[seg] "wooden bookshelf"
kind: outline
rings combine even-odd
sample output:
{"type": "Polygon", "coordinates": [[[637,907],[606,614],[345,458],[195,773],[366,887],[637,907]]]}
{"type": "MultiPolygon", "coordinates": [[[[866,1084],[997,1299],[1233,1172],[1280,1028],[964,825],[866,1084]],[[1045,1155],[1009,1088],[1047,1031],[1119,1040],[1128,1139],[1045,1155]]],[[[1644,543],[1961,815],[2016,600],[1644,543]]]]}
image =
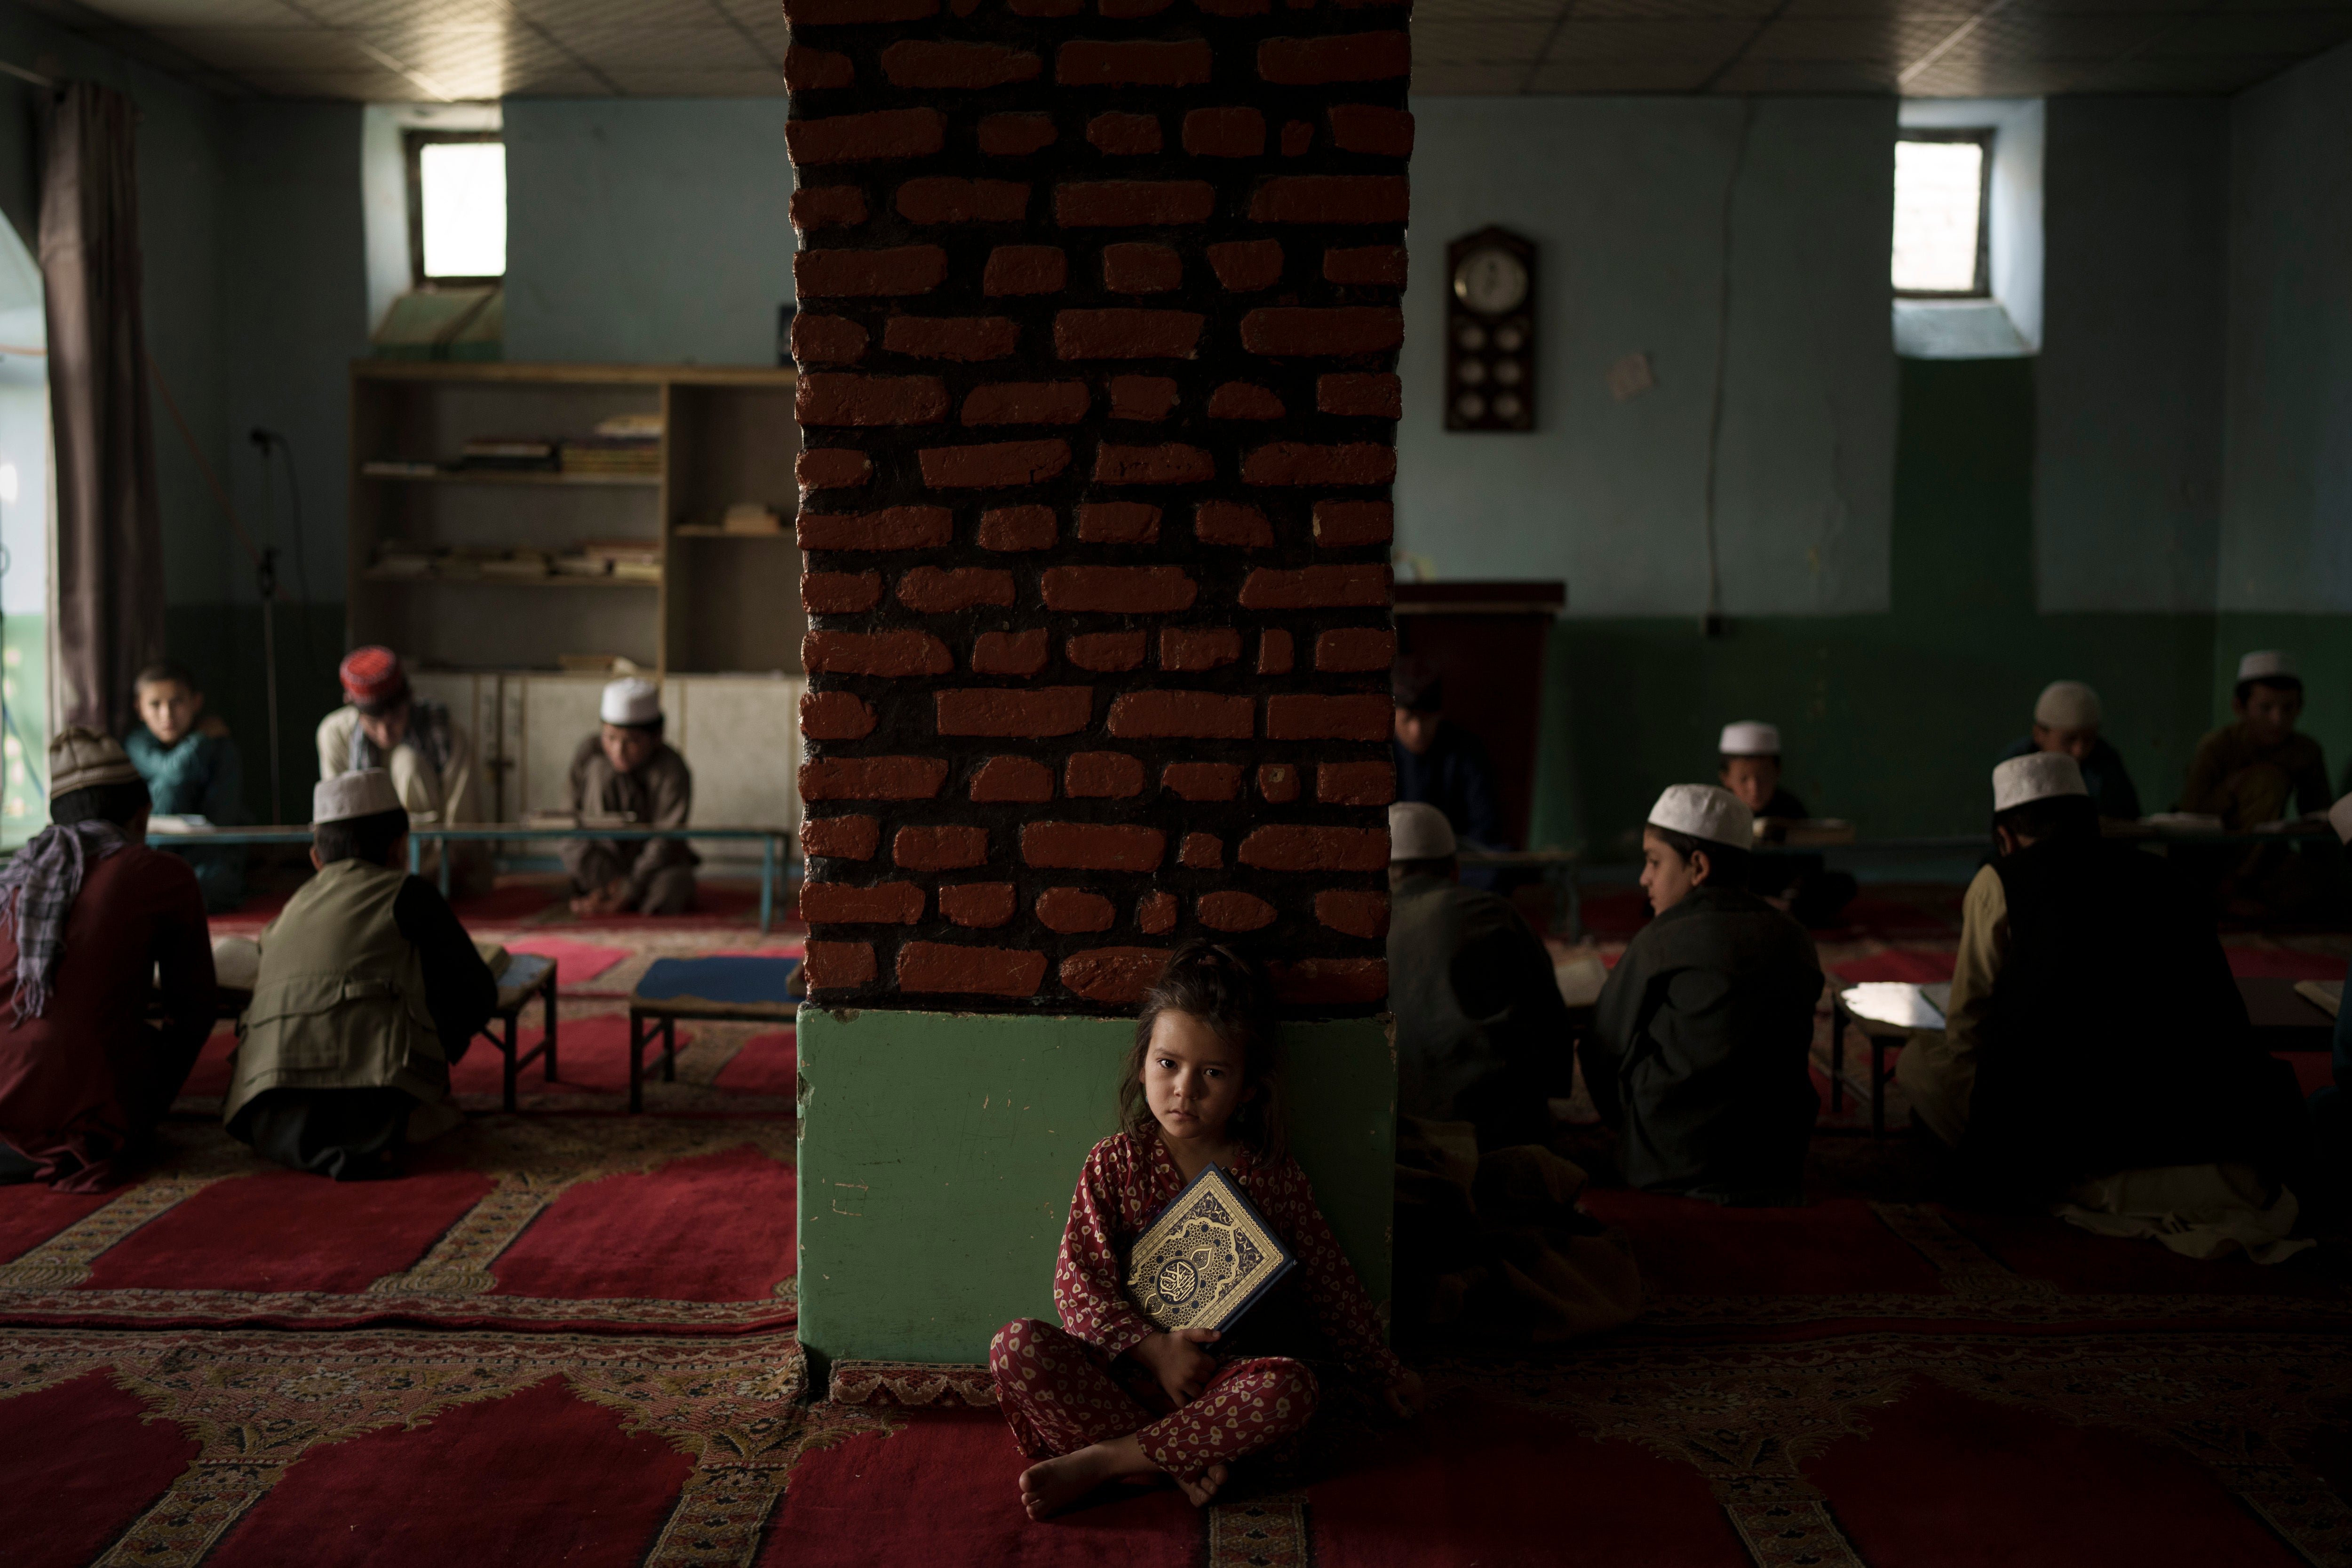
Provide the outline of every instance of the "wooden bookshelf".
{"type": "Polygon", "coordinates": [[[793,541],[797,435],[789,368],[428,363],[364,360],[352,366],[349,632],[352,643],[383,642],[432,669],[492,671],[554,670],[563,654],[624,655],[659,675],[773,671],[797,675],[804,619],[798,605],[799,552],[741,546],[793,541]],[[609,416],[658,412],[664,418],[657,472],[644,474],[478,470],[369,474],[372,462],[455,463],[467,439],[492,436],[564,438],[586,436],[609,416]],[[553,575],[543,578],[384,571],[377,564],[384,544],[562,552],[587,541],[643,540],[659,552],[661,581],[553,575]],[[785,520],[781,534],[730,533],[718,525],[730,504],[764,504],[785,520]],[[637,590],[605,594],[509,592],[541,588],[637,590]]]}

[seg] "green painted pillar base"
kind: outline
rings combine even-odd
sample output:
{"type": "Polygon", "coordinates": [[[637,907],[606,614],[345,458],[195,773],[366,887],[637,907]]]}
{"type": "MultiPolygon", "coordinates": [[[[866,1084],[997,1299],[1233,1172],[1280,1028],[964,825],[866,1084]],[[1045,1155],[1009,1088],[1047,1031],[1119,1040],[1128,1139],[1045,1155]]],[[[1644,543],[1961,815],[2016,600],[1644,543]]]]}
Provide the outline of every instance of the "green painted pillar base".
{"type": "MultiPolygon", "coordinates": [[[[1094,1144],[1115,1130],[1118,1077],[1135,1029],[1132,1020],[808,1009],[800,1016],[799,1293],[801,1342],[821,1367],[838,1359],[980,1364],[997,1329],[1016,1317],[1055,1319],[1051,1284],[1057,1249],[1082,1162],[1094,1144]]],[[[1395,1077],[1387,1018],[1291,1024],[1283,1030],[1283,1079],[1292,1150],[1311,1180],[1319,1205],[1373,1300],[1384,1307],[1390,1293],[1395,1077]]]]}

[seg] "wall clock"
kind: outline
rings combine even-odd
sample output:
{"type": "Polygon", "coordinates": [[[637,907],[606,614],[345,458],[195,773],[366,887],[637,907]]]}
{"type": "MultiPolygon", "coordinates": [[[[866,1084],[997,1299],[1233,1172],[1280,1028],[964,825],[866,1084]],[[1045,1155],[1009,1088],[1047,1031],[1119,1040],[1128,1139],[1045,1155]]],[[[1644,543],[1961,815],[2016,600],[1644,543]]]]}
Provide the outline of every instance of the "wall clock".
{"type": "Polygon", "coordinates": [[[1445,426],[1448,430],[1530,432],[1535,428],[1537,247],[1534,242],[1499,227],[1489,227],[1454,241],[1448,250],[1448,277],[1445,426]]]}

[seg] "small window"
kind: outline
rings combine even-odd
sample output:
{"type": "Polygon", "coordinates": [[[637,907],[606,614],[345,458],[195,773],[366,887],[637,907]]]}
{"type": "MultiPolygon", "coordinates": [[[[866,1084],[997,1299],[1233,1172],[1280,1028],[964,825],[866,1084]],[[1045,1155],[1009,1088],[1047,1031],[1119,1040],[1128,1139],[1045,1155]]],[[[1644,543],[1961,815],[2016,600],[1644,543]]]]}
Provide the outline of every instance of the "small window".
{"type": "Polygon", "coordinates": [[[1897,296],[1935,298],[1984,297],[1990,291],[1986,216],[1992,132],[1989,131],[1907,131],[1895,144],[1895,209],[1892,253],[1892,282],[1897,296]]]}
{"type": "Polygon", "coordinates": [[[405,133],[411,259],[415,286],[486,284],[501,280],[506,266],[507,217],[504,149],[499,132],[410,132],[405,133]]]}

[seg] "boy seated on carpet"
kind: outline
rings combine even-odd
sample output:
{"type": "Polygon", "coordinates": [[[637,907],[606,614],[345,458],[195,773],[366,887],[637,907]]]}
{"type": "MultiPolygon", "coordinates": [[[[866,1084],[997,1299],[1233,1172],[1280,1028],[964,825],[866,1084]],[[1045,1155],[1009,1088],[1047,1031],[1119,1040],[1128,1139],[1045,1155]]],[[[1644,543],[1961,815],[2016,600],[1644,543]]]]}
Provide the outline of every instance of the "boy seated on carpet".
{"type": "MultiPolygon", "coordinates": [[[[141,669],[133,686],[141,725],[124,738],[124,749],[147,786],[153,814],[168,816],[198,816],[215,826],[236,826],[244,822],[240,753],[225,723],[204,712],[205,699],[185,667],[163,660],[141,669]]],[[[242,901],[246,850],[236,846],[190,847],[165,845],[164,851],[184,858],[195,873],[209,914],[235,910],[242,901]]]]}
{"type": "MultiPolygon", "coordinates": [[[[658,689],[652,682],[630,677],[609,683],[602,693],[599,732],[582,741],[571,766],[572,809],[584,817],[625,818],[636,826],[685,827],[691,809],[692,774],[681,755],[666,742],[658,689]]],[[[565,840],[562,858],[576,890],[571,907],[576,914],[681,914],[694,908],[697,856],[682,838],[656,838],[635,843],[583,839],[565,840]]]]}
{"type": "Polygon", "coordinates": [[[1487,1149],[1544,1142],[1550,1133],[1549,1097],[1567,1097],[1572,1090],[1571,1025],[1544,943],[1507,899],[1462,884],[1456,837],[1443,811],[1427,803],[1398,802],[1389,806],[1391,915],[1387,942],[1401,1114],[1475,1123],[1479,1142],[1487,1149]]]}
{"type": "Polygon", "coordinates": [[[115,1184],[172,1105],[213,1026],[215,974],[201,892],[187,864],[145,846],[148,790],[120,745],[84,728],[68,727],[47,747],[51,825],[17,850],[0,872],[0,1184],[40,1180],[68,1193],[98,1192],[115,1184]],[[151,979],[163,1016],[159,1024],[147,1021],[151,979]]]}
{"type": "MultiPolygon", "coordinates": [[[[1722,787],[1738,798],[1766,828],[1759,842],[1777,843],[1784,823],[1809,820],[1807,806],[1782,784],[1781,737],[1775,724],[1748,721],[1727,724],[1719,736],[1718,778],[1722,787]]],[[[1821,855],[1771,850],[1750,857],[1748,887],[1811,929],[1832,925],[1858,890],[1855,879],[1846,872],[1828,870],[1821,855]]]]}
{"type": "Polygon", "coordinates": [[[2315,740],[2296,731],[2305,694],[2293,655],[2280,649],[2247,653],[2241,660],[2231,702],[2237,721],[2206,734],[2196,749],[2181,799],[2182,811],[2220,816],[2228,829],[2243,832],[2292,816],[2326,811],[2330,802],[2322,748],[2315,740]]]}
{"type": "Polygon", "coordinates": [[[432,882],[404,871],[409,821],[386,771],[369,768],[320,782],[314,790],[313,876],[263,932],[252,1001],[244,1016],[223,1117],[229,1131],[277,1163],[344,1181],[396,1175],[398,1146],[445,1131],[458,1120],[449,1099],[449,1070],[497,1008],[497,983],[476,946],[432,882]]]}
{"type": "Polygon", "coordinates": [[[1901,1052],[1895,1071],[1917,1124],[1958,1152],[1966,1175],[2001,1196],[2058,1204],[2064,1217],[2108,1235],[2164,1235],[2173,1249],[2204,1258],[2242,1244],[2259,1261],[2273,1261],[2304,1245],[2286,1241],[2298,1205],[2279,1180],[2304,1140],[2293,1071],[2254,1044],[2242,1000],[2211,923],[2167,860],[2101,836],[2098,812],[2072,756],[2041,752],[2002,763],[1992,773],[1997,859],[1979,871],[1968,890],[1944,1033],[1919,1036],[1901,1052]]]}
{"type": "Polygon", "coordinates": [[[2086,789],[2101,817],[2136,823],[2142,815],[2141,803],[2118,752],[2102,737],[2103,709],[2097,691],[2084,682],[2060,679],[2045,688],[2035,703],[2030,734],[2013,742],[1999,760],[2024,757],[2039,752],[2061,752],[2074,758],[2081,770],[2086,789]]]}
{"type": "Polygon", "coordinates": [[[1643,884],[1657,917],[1631,942],[1598,998],[1594,1023],[1580,1047],[1587,1089],[1604,1120],[1620,1132],[1619,1162],[1629,1184],[1738,1206],[1799,1204],[1806,1149],[1819,1106],[1808,1063],[1822,977],[1811,940],[1795,921],[1748,889],[1751,808],[1727,790],[1701,784],[1676,784],[1661,795],[1644,828],[1643,884]]]}

